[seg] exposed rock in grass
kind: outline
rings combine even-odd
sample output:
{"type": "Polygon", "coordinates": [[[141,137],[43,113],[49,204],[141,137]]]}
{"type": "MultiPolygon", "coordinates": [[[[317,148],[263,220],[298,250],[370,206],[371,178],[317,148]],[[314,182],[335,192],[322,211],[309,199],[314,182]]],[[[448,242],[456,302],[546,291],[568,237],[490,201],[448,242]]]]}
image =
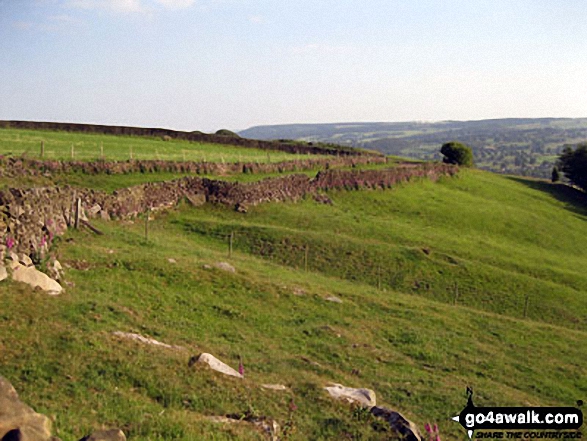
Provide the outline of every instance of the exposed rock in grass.
{"type": "Polygon", "coordinates": [[[233,266],[226,262],[218,262],[214,264],[214,267],[221,270],[234,273],[236,272],[236,270],[233,266]]]}
{"type": "Polygon", "coordinates": [[[313,197],[314,200],[319,203],[328,205],[332,205],[333,203],[331,199],[326,195],[321,193],[316,193],[313,197]]]}
{"type": "Polygon", "coordinates": [[[375,416],[383,419],[388,422],[391,428],[402,436],[402,439],[408,441],[421,441],[422,439],[420,432],[415,424],[396,411],[381,407],[374,406],[370,411],[375,416]]]}
{"type": "Polygon", "coordinates": [[[243,376],[237,371],[231,367],[221,361],[212,355],[208,353],[203,353],[198,356],[195,356],[190,359],[189,364],[190,367],[196,364],[204,364],[208,365],[211,369],[229,376],[233,376],[239,378],[243,378],[243,376]]]}
{"type": "Polygon", "coordinates": [[[86,436],[78,441],[126,441],[126,437],[122,430],[118,429],[112,429],[110,430],[101,430],[93,432],[91,435],[86,436]]]}
{"type": "Polygon", "coordinates": [[[246,415],[209,416],[205,418],[208,420],[215,423],[226,423],[233,424],[237,423],[253,425],[263,430],[269,437],[273,441],[279,440],[280,430],[280,425],[274,420],[263,417],[256,417],[244,414],[246,415]]]}
{"type": "Polygon", "coordinates": [[[2,281],[8,278],[8,273],[6,267],[2,265],[0,265],[0,281],[2,281]]]}
{"type": "Polygon", "coordinates": [[[299,296],[303,296],[307,293],[306,292],[303,288],[297,287],[293,287],[292,292],[294,295],[299,296]]]}
{"type": "Polygon", "coordinates": [[[344,302],[339,298],[335,296],[330,296],[326,298],[326,300],[332,302],[340,304],[344,302]]]}
{"type": "Polygon", "coordinates": [[[120,331],[116,331],[112,334],[120,338],[134,340],[145,344],[162,347],[169,349],[178,350],[185,350],[185,348],[181,346],[171,345],[164,343],[158,341],[154,339],[140,335],[141,334],[129,333],[120,331]]]}
{"type": "Polygon", "coordinates": [[[321,364],[306,357],[303,356],[299,358],[303,361],[315,367],[319,367],[323,366],[321,364]]]}
{"type": "Polygon", "coordinates": [[[173,258],[168,258],[167,261],[172,264],[176,264],[178,262],[173,258]]]}
{"type": "Polygon", "coordinates": [[[54,261],[49,263],[48,266],[48,272],[50,277],[57,281],[61,280],[62,279],[64,274],[62,265],[61,265],[59,261],[55,259],[54,261]]]}
{"type": "Polygon", "coordinates": [[[278,391],[284,391],[288,389],[286,386],[279,384],[262,384],[261,387],[265,389],[273,390],[278,391]]]}
{"type": "Polygon", "coordinates": [[[54,441],[57,439],[51,437],[51,420],[47,417],[41,414],[36,413],[32,408],[21,402],[16,391],[10,383],[4,378],[0,376],[0,439],[5,440],[34,441],[54,441]]]}
{"type": "Polygon", "coordinates": [[[59,295],[63,290],[62,286],[57,282],[45,274],[38,270],[33,266],[25,266],[17,262],[12,262],[12,279],[15,281],[25,283],[34,288],[38,287],[50,295],[59,295]]]}
{"type": "Polygon", "coordinates": [[[332,383],[332,386],[325,388],[333,398],[342,399],[352,403],[355,402],[367,407],[371,407],[376,405],[376,395],[374,391],[370,389],[360,388],[351,388],[343,386],[340,384],[332,383]]]}

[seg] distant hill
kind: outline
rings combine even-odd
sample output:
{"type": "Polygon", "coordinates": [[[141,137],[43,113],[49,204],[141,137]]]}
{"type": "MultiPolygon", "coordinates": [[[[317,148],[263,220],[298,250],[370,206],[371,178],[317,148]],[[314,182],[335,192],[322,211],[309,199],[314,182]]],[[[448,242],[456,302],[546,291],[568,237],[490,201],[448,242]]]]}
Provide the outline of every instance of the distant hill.
{"type": "Polygon", "coordinates": [[[414,122],[335,123],[321,124],[298,124],[263,126],[256,126],[239,132],[240,136],[262,140],[273,139],[289,139],[325,142],[377,150],[384,153],[421,159],[440,159],[439,149],[442,143],[453,140],[464,142],[473,148],[476,162],[479,167],[490,171],[539,177],[548,177],[558,154],[565,144],[574,144],[587,140],[587,118],[572,119],[568,118],[512,118],[471,121],[414,122]]]}

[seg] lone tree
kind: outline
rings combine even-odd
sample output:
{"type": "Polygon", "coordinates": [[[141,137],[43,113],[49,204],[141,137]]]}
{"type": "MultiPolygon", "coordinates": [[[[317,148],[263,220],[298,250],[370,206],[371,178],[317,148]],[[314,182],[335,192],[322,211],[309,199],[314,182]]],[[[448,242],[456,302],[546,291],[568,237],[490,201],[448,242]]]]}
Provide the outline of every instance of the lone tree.
{"type": "Polygon", "coordinates": [[[557,165],[559,168],[571,182],[585,191],[587,191],[587,143],[583,143],[578,145],[574,151],[571,146],[566,146],[559,157],[557,165]]]}
{"type": "Polygon", "coordinates": [[[459,165],[467,167],[471,167],[474,165],[473,158],[473,154],[471,148],[460,142],[452,141],[442,145],[440,152],[444,155],[443,161],[444,163],[453,164],[459,165]]]}
{"type": "Polygon", "coordinates": [[[558,170],[556,166],[552,168],[551,181],[553,183],[560,181],[560,175],[558,170]]]}

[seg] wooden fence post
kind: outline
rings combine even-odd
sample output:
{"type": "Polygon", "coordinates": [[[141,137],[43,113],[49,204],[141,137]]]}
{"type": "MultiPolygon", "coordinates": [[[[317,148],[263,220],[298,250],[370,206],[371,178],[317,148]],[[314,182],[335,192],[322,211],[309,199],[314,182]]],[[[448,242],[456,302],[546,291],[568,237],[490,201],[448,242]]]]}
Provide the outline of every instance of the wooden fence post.
{"type": "Polygon", "coordinates": [[[74,148],[74,144],[72,142],[71,147],[71,159],[73,160],[75,156],[74,148]]]}
{"type": "Polygon", "coordinates": [[[308,259],[309,249],[309,245],[306,245],[305,249],[304,260],[304,267],[306,273],[308,270],[308,259]]]}
{"type": "Polygon", "coordinates": [[[456,305],[458,300],[459,295],[458,282],[455,282],[455,290],[454,305],[456,305]]]}
{"type": "Polygon", "coordinates": [[[45,145],[44,141],[45,140],[41,141],[41,149],[40,154],[41,158],[44,158],[45,150],[45,145]]]}
{"type": "Polygon", "coordinates": [[[229,238],[229,244],[228,256],[231,257],[232,257],[233,243],[234,235],[234,231],[231,231],[229,238]]]}
{"type": "Polygon", "coordinates": [[[377,282],[378,290],[381,290],[381,265],[378,265],[378,280],[377,282]]]}
{"type": "Polygon", "coordinates": [[[103,143],[101,140],[100,145],[100,157],[103,161],[104,157],[103,143]]]}
{"type": "Polygon", "coordinates": [[[529,303],[529,294],[526,294],[524,308],[523,318],[527,318],[527,315],[529,303]]]}
{"type": "Polygon", "coordinates": [[[148,241],[148,233],[149,225],[148,227],[150,216],[150,208],[148,208],[146,209],[145,222],[145,226],[144,230],[145,234],[145,240],[148,241]]]}
{"type": "Polygon", "coordinates": [[[74,227],[75,229],[79,229],[80,218],[81,214],[81,198],[78,197],[76,202],[75,213],[75,220],[74,227]]]}

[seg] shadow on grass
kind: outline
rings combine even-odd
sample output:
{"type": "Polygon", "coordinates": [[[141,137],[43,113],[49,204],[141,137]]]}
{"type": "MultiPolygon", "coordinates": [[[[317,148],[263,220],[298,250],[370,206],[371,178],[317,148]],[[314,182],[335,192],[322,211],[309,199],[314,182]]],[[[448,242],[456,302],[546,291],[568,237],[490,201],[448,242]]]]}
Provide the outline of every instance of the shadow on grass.
{"type": "Polygon", "coordinates": [[[549,182],[520,177],[508,176],[508,179],[527,186],[533,189],[548,193],[558,200],[564,203],[567,209],[579,215],[583,219],[587,218],[587,194],[577,189],[562,183],[558,183],[554,184],[549,182]]]}

